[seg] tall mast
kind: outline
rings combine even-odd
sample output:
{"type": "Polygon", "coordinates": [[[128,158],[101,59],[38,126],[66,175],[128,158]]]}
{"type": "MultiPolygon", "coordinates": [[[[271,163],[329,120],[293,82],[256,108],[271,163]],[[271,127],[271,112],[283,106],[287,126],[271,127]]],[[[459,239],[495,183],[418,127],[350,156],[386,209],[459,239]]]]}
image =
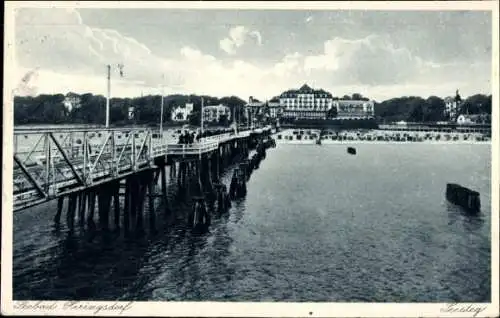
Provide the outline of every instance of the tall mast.
{"type": "Polygon", "coordinates": [[[201,97],[201,109],[200,120],[201,122],[200,127],[200,131],[202,135],[203,133],[203,128],[204,130],[203,123],[203,117],[204,113],[203,111],[204,103],[204,99],[205,98],[201,97]]]}
{"type": "MultiPolygon", "coordinates": [[[[161,89],[161,106],[160,123],[160,136],[163,136],[163,120],[164,102],[164,87],[163,82],[162,80],[161,89]]],[[[164,74],[162,77],[163,80],[164,76],[164,74]]]]}
{"type": "Polygon", "coordinates": [[[111,65],[108,64],[107,67],[107,87],[106,106],[106,128],[110,127],[109,126],[109,116],[110,98],[110,92],[111,88],[110,81],[110,77],[111,65]]]}

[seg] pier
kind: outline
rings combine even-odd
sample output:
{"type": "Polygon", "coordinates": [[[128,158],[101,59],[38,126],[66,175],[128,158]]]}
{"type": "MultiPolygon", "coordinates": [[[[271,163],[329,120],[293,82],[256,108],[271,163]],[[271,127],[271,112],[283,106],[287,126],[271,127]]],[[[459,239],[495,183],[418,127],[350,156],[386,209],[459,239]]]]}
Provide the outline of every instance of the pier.
{"type": "MultiPolygon", "coordinates": [[[[155,200],[161,199],[168,211],[167,180],[176,180],[178,187],[189,192],[194,197],[192,214],[188,218],[194,228],[210,225],[210,212],[227,210],[230,205],[228,187],[220,182],[219,177],[226,167],[239,161],[243,163],[234,170],[239,175],[249,172],[246,168],[250,149],[256,149],[257,154],[253,156],[254,166],[265,157],[265,149],[273,145],[265,139],[271,134],[270,127],[201,138],[198,142],[190,144],[175,144],[153,129],[135,128],[77,130],[73,129],[43,130],[14,130],[13,210],[16,212],[57,199],[57,210],[54,216],[54,223],[59,224],[66,205],[66,221],[69,229],[73,228],[76,223],[94,227],[94,213],[98,216],[100,227],[106,231],[111,227],[118,230],[123,227],[125,231],[143,231],[143,212],[146,199],[150,210],[155,208],[155,200]],[[167,177],[167,167],[171,169],[167,177]]],[[[240,179],[238,184],[239,194],[247,179],[240,179]]],[[[149,218],[156,218],[156,212],[149,211],[149,218]]],[[[149,220],[149,225],[154,224],[154,220],[149,220]]]]}

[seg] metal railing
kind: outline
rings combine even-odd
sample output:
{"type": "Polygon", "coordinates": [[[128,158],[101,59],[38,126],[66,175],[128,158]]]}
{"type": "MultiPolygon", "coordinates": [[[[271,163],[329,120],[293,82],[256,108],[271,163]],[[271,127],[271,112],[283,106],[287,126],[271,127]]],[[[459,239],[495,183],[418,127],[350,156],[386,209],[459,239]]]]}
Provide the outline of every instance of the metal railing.
{"type": "Polygon", "coordinates": [[[112,129],[45,129],[41,130],[27,129],[18,129],[14,131],[14,165],[13,178],[14,210],[18,210],[23,208],[41,203],[62,195],[87,188],[87,187],[112,180],[152,166],[155,158],[170,155],[198,155],[218,149],[219,144],[229,140],[248,136],[250,131],[242,132],[237,135],[230,133],[202,138],[199,142],[187,145],[183,144],[168,144],[162,135],[159,139],[157,132],[147,128],[116,128],[112,129]]]}
{"type": "Polygon", "coordinates": [[[220,141],[216,140],[211,141],[207,140],[202,142],[193,144],[174,144],[168,145],[168,150],[167,155],[193,155],[200,154],[215,150],[219,147],[220,141]]]}
{"type": "Polygon", "coordinates": [[[46,201],[58,196],[85,188],[95,184],[107,181],[138,170],[151,165],[154,157],[166,153],[166,146],[159,141],[153,142],[151,130],[143,129],[76,130],[38,131],[16,130],[14,134],[14,167],[13,176],[14,210],[46,201]]]}

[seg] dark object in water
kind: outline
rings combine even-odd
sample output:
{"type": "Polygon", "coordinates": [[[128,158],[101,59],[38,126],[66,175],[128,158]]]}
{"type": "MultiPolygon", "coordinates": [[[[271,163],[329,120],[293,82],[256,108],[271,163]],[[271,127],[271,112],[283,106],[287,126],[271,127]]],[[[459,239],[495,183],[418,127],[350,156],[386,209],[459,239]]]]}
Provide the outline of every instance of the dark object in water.
{"type": "Polygon", "coordinates": [[[352,147],[348,147],[347,150],[348,153],[352,155],[355,155],[356,153],[356,149],[352,147]]]}
{"type": "Polygon", "coordinates": [[[449,183],[448,182],[446,190],[446,199],[452,203],[457,205],[463,208],[469,212],[476,213],[480,211],[480,194],[477,192],[469,189],[457,184],[449,183]]]}
{"type": "Polygon", "coordinates": [[[210,225],[211,221],[211,217],[207,210],[204,200],[203,196],[194,196],[193,199],[194,203],[192,212],[190,216],[190,220],[189,220],[192,225],[192,229],[196,232],[203,232],[207,230],[210,225]]]}
{"type": "Polygon", "coordinates": [[[321,145],[321,140],[319,137],[317,140],[316,138],[316,143],[317,145],[321,145]]]}

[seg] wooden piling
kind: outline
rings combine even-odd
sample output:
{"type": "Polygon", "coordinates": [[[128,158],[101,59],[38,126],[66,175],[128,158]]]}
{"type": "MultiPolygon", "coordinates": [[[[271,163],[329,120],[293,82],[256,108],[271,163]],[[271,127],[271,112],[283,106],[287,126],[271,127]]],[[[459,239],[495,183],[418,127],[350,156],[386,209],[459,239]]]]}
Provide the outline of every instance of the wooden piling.
{"type": "Polygon", "coordinates": [[[67,210],[66,219],[69,230],[74,228],[74,221],[76,209],[77,199],[77,194],[73,193],[72,193],[69,198],[68,208],[67,210]]]}
{"type": "MultiPolygon", "coordinates": [[[[155,186],[158,182],[160,175],[161,170],[159,169],[153,172],[154,176],[153,184],[155,184],[155,186]]],[[[164,166],[163,164],[162,166],[164,166]]]]}
{"type": "Polygon", "coordinates": [[[125,235],[127,236],[129,232],[130,228],[130,210],[132,205],[131,204],[131,195],[130,197],[131,189],[131,184],[130,177],[127,177],[125,181],[125,192],[124,205],[123,226],[125,235]]]}
{"type": "Polygon", "coordinates": [[[114,186],[113,191],[113,197],[114,217],[114,226],[115,230],[119,231],[120,229],[120,202],[119,195],[120,185],[120,181],[117,181],[114,186]]]}
{"type": "Polygon", "coordinates": [[[167,188],[167,183],[166,168],[165,166],[160,168],[161,178],[161,182],[162,200],[164,205],[164,209],[165,213],[167,213],[169,209],[168,205],[167,188]]]}
{"type": "Polygon", "coordinates": [[[87,224],[92,225],[94,224],[93,218],[94,220],[94,215],[96,199],[96,194],[94,190],[92,189],[90,189],[88,195],[88,207],[87,220],[87,224]]]}
{"type": "Polygon", "coordinates": [[[138,184],[138,177],[134,175],[135,176],[130,176],[130,222],[130,228],[134,230],[136,229],[136,224],[138,201],[139,197],[138,184]]]}
{"type": "Polygon", "coordinates": [[[111,194],[108,188],[110,186],[108,185],[102,185],[104,186],[100,186],[99,192],[98,203],[98,210],[99,222],[101,226],[102,229],[106,231],[109,230],[109,213],[111,198],[111,194]]]}
{"type": "Polygon", "coordinates": [[[54,223],[56,224],[60,224],[60,220],[64,203],[64,197],[59,197],[58,199],[58,203],[57,210],[56,214],[54,218],[54,223]]]}
{"type": "Polygon", "coordinates": [[[154,180],[153,176],[154,170],[150,175],[150,179],[148,183],[149,203],[149,221],[150,231],[154,233],[156,231],[155,220],[155,209],[154,194],[155,196],[154,189],[154,180]]]}
{"type": "Polygon", "coordinates": [[[87,199],[87,191],[82,191],[79,196],[79,210],[78,216],[79,226],[83,226],[85,222],[86,201],[87,199]]]}
{"type": "Polygon", "coordinates": [[[144,230],[143,227],[143,216],[145,197],[147,188],[147,184],[146,184],[144,175],[140,176],[139,175],[138,189],[138,193],[139,195],[137,208],[136,215],[136,231],[138,234],[142,234],[144,230]]]}

